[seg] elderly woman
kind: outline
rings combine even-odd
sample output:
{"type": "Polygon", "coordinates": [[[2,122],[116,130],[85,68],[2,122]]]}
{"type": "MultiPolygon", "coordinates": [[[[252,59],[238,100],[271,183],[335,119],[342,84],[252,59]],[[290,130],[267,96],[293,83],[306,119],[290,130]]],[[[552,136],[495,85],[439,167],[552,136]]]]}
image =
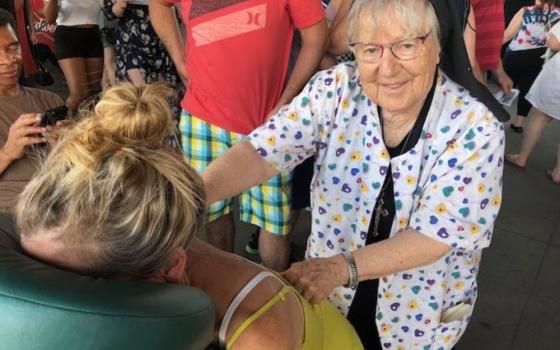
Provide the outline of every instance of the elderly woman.
{"type": "Polygon", "coordinates": [[[165,98],[170,93],[158,85],[139,88],[126,84],[109,89],[97,105],[94,114],[76,125],[53,150],[34,179],[29,183],[19,201],[17,212],[17,223],[20,230],[22,246],[27,253],[45,262],[73,271],[97,277],[146,280],[157,283],[187,284],[203,289],[210,297],[216,306],[216,334],[221,348],[250,350],[255,349],[359,350],[364,348],[349,322],[328,302],[313,306],[291,286],[274,274],[253,263],[215,248],[195,238],[202,230],[206,215],[206,207],[202,179],[165,142],[172,121],[170,109],[165,98]]]}
{"type": "Polygon", "coordinates": [[[315,155],[315,172],[312,184],[312,233],[308,241],[307,260],[292,266],[284,275],[313,303],[328,298],[344,313],[355,327],[366,348],[403,349],[451,349],[464,332],[471,315],[477,292],[476,280],[482,249],[489,246],[501,199],[504,143],[503,126],[484,105],[438,70],[439,54],[438,23],[430,2],[423,0],[356,0],[349,14],[349,35],[358,64],[343,64],[317,74],[294,100],[252,133],[248,139],[214,162],[203,175],[210,202],[230,196],[283,171],[288,171],[311,155],[315,155]]]}

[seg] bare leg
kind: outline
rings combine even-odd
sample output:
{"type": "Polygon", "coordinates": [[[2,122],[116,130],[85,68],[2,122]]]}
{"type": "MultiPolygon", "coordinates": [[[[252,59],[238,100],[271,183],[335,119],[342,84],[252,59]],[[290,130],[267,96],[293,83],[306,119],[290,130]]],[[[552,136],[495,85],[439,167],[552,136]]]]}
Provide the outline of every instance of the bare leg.
{"type": "Polygon", "coordinates": [[[100,93],[101,89],[101,81],[103,73],[103,58],[86,58],[86,65],[88,85],[88,93],[87,97],[91,97],[96,95],[100,93]]]}
{"type": "Polygon", "coordinates": [[[115,55],[115,51],[113,46],[106,46],[104,49],[104,70],[102,82],[102,86],[104,90],[116,84],[116,68],[115,55]]]}
{"type": "Polygon", "coordinates": [[[208,242],[214,246],[225,251],[232,252],[234,251],[235,227],[233,219],[232,213],[224,215],[213,221],[207,224],[207,232],[208,242]]]}
{"type": "Polygon", "coordinates": [[[559,142],[556,158],[556,163],[555,167],[550,173],[551,179],[558,184],[560,184],[560,144],[559,142]]]}
{"type": "Polygon", "coordinates": [[[128,69],[127,74],[130,80],[135,86],[140,87],[144,86],[147,84],[146,83],[140,69],[128,69]]]}
{"type": "Polygon", "coordinates": [[[524,117],[519,115],[518,114],[514,120],[513,125],[517,127],[523,127],[525,122],[526,117],[524,117]]]}
{"type": "Polygon", "coordinates": [[[286,270],[288,268],[289,260],[290,244],[289,235],[283,236],[275,235],[261,228],[259,239],[259,251],[261,260],[264,265],[279,272],[286,270]]]}
{"type": "Polygon", "coordinates": [[[519,154],[509,154],[505,157],[508,161],[519,167],[525,167],[527,163],[528,159],[534,148],[542,136],[544,129],[552,119],[540,110],[533,108],[533,114],[530,119],[523,137],[521,150],[519,154]]]}
{"type": "Polygon", "coordinates": [[[66,103],[72,114],[76,112],[80,104],[86,96],[87,90],[87,73],[85,59],[83,58],[69,58],[58,61],[68,84],[69,94],[66,103]]]}

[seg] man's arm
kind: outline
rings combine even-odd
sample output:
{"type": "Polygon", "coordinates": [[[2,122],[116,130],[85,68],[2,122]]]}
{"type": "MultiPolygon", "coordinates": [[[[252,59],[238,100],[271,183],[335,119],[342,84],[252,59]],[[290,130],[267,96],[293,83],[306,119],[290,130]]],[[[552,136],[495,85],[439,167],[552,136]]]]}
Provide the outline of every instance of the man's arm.
{"type": "Polygon", "coordinates": [[[264,182],[277,174],[277,171],[270,166],[257,152],[253,146],[247,141],[242,141],[234,146],[224,155],[213,161],[207,169],[201,174],[205,184],[207,201],[210,204],[220,200],[234,196],[249,188],[264,182]]]}
{"type": "Polygon", "coordinates": [[[45,19],[49,22],[55,22],[58,15],[59,5],[59,1],[57,0],[48,0],[45,5],[43,10],[45,19]]]}
{"type": "Polygon", "coordinates": [[[336,14],[334,19],[329,29],[329,35],[328,52],[334,56],[343,54],[349,52],[349,43],[347,31],[348,25],[347,20],[350,9],[352,4],[352,0],[344,0],[339,3],[338,9],[337,7],[336,14]]]}
{"type": "Polygon", "coordinates": [[[467,21],[467,25],[464,32],[464,39],[467,53],[473,74],[478,81],[485,84],[485,79],[482,75],[477,59],[476,54],[476,21],[473,8],[471,4],[470,10],[467,21]]]}
{"type": "Polygon", "coordinates": [[[185,64],[185,56],[184,43],[179,28],[173,7],[173,4],[169,3],[164,0],[151,0],[149,3],[149,11],[151,20],[154,28],[158,36],[162,41],[166,47],[167,51],[174,63],[177,70],[186,88],[188,80],[185,64]]]}
{"type": "Polygon", "coordinates": [[[500,58],[498,62],[498,66],[497,69],[492,71],[493,74],[498,82],[498,83],[504,92],[504,93],[509,94],[511,90],[513,87],[513,82],[507,73],[505,72],[501,58],[500,58]]]}
{"type": "Polygon", "coordinates": [[[300,30],[300,32],[303,44],[291,75],[281,96],[276,106],[271,114],[279,109],[279,107],[288,103],[299,93],[317,69],[320,61],[324,54],[326,48],[328,35],[327,22],[324,19],[309,27],[300,30]]]}

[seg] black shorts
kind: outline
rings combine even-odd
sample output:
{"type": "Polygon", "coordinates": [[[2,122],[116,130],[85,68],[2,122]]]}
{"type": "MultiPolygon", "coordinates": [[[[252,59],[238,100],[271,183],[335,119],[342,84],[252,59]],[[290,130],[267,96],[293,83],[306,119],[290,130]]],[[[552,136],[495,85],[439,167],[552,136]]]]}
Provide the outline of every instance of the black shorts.
{"type": "Polygon", "coordinates": [[[84,28],[71,26],[57,26],[55,33],[56,56],[58,60],[69,58],[83,57],[84,58],[103,58],[103,48],[100,30],[97,26],[88,28],[84,28]]]}

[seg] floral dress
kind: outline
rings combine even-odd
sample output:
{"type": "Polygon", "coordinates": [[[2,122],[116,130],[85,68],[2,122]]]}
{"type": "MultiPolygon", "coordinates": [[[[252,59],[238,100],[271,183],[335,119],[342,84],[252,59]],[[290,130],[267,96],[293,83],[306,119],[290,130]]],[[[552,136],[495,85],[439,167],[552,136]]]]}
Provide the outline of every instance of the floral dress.
{"type": "MultiPolygon", "coordinates": [[[[409,228],[452,247],[448,254],[430,265],[385,276],[380,279],[377,297],[377,311],[372,327],[376,324],[384,349],[451,349],[466,329],[472,310],[471,306],[461,318],[442,320],[450,308],[462,305],[473,306],[478,290],[476,281],[482,249],[490,244],[494,224],[501,202],[504,143],[504,127],[488,109],[465,90],[441,73],[437,79],[434,96],[418,141],[408,152],[391,159],[383,142],[377,107],[364,93],[360,85],[356,64],[345,63],[319,73],[310,81],[301,94],[250,135],[249,140],[261,156],[278,171],[289,171],[308,156],[315,155],[315,172],[311,186],[312,198],[312,233],[308,241],[306,257],[327,257],[364,247],[374,205],[389,167],[393,170],[395,214],[390,236],[394,236],[409,228]]],[[[354,296],[353,290],[339,286],[329,298],[343,313],[347,313],[354,296]]]]}
{"type": "Polygon", "coordinates": [[[117,74],[117,80],[128,80],[127,70],[139,69],[147,83],[162,81],[169,83],[176,93],[176,97],[172,101],[174,116],[177,121],[181,111],[179,103],[184,93],[184,87],[176,70],[173,62],[167,53],[164,45],[155,32],[150,20],[148,6],[129,4],[121,18],[115,17],[111,9],[117,0],[104,0],[104,12],[110,20],[119,19],[115,31],[115,42],[117,74]]]}

